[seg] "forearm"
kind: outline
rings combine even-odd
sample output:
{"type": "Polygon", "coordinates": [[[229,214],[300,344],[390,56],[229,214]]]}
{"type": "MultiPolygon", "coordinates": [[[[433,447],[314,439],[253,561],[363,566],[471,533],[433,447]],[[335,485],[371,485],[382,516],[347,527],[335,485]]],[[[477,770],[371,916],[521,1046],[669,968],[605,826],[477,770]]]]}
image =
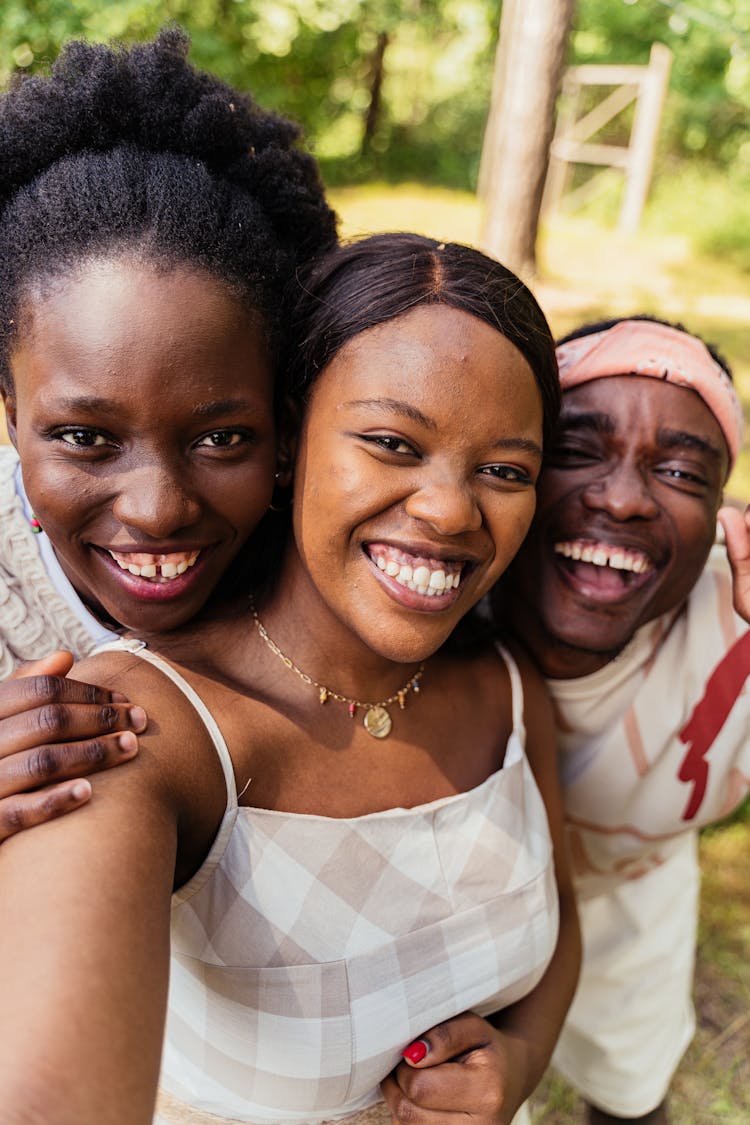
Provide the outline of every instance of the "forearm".
{"type": "Polygon", "coordinates": [[[170,886],[174,866],[175,830],[156,801],[149,803],[139,785],[127,786],[121,800],[107,800],[100,782],[91,804],[76,817],[55,822],[7,841],[0,855],[0,897],[4,905],[0,939],[0,1125],[50,1124],[149,1125],[157,1085],[168,974],[170,886]]]}

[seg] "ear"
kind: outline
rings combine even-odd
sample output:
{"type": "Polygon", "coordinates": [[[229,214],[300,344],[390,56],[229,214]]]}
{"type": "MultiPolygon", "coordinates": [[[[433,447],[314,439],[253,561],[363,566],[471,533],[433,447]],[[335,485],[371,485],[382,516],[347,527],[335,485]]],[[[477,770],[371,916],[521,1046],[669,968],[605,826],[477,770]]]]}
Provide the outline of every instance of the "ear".
{"type": "Polygon", "coordinates": [[[285,400],[279,426],[279,433],[277,459],[278,471],[277,484],[283,488],[291,486],[297,446],[299,429],[301,418],[301,411],[299,403],[287,396],[285,400]]]}
{"type": "Polygon", "coordinates": [[[16,449],[17,446],[16,407],[15,397],[9,390],[2,388],[0,392],[5,410],[5,416],[8,433],[11,442],[16,449]]]}

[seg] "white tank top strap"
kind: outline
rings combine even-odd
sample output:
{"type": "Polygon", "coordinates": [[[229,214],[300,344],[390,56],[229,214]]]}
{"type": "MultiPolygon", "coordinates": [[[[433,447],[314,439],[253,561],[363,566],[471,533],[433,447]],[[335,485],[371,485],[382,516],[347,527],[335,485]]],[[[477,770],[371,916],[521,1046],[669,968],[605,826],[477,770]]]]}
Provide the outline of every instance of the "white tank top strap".
{"type": "Polygon", "coordinates": [[[126,651],[146,661],[158,669],[178,687],[190,702],[202,721],[214,745],[223,771],[227,792],[227,812],[237,807],[238,801],[234,771],[227,745],[213,716],[206,705],[197,693],[179,672],[162,657],[148,649],[146,642],[136,639],[118,638],[114,641],[105,643],[97,647],[96,652],[111,651],[126,651]]]}
{"type": "Polygon", "coordinates": [[[504,645],[497,641],[495,647],[505,663],[510,678],[512,698],[512,719],[513,731],[519,738],[522,746],[525,746],[524,697],[522,678],[517,664],[511,653],[504,645]]]}

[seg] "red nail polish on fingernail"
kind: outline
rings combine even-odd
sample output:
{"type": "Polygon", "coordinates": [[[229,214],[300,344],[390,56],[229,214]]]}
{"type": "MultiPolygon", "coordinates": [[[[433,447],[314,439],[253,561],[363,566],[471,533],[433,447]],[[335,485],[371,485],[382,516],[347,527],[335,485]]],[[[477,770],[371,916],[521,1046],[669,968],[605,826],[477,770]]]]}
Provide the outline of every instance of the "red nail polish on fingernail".
{"type": "Polygon", "coordinates": [[[428,1052],[428,1046],[423,1040],[417,1040],[409,1046],[402,1052],[402,1056],[413,1064],[421,1062],[426,1056],[428,1052]]]}

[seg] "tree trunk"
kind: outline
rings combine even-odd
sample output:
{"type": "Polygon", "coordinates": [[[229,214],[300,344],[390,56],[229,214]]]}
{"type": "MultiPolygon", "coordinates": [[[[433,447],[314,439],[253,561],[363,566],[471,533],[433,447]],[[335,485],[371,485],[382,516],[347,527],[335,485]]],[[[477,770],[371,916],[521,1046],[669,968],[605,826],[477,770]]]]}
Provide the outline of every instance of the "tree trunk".
{"type": "Polygon", "coordinates": [[[372,140],[379,122],[384,71],[384,56],[389,43],[389,32],[382,31],[378,34],[376,46],[370,60],[370,73],[369,77],[370,97],[368,109],[364,124],[363,136],[361,146],[361,155],[367,155],[371,149],[372,140]]]}
{"type": "Polygon", "coordinates": [[[536,236],[555,117],[555,106],[574,9],[574,0],[504,0],[495,76],[500,89],[494,89],[482,160],[482,176],[485,200],[485,215],[481,241],[487,251],[526,278],[533,277],[536,267],[536,236]]]}

